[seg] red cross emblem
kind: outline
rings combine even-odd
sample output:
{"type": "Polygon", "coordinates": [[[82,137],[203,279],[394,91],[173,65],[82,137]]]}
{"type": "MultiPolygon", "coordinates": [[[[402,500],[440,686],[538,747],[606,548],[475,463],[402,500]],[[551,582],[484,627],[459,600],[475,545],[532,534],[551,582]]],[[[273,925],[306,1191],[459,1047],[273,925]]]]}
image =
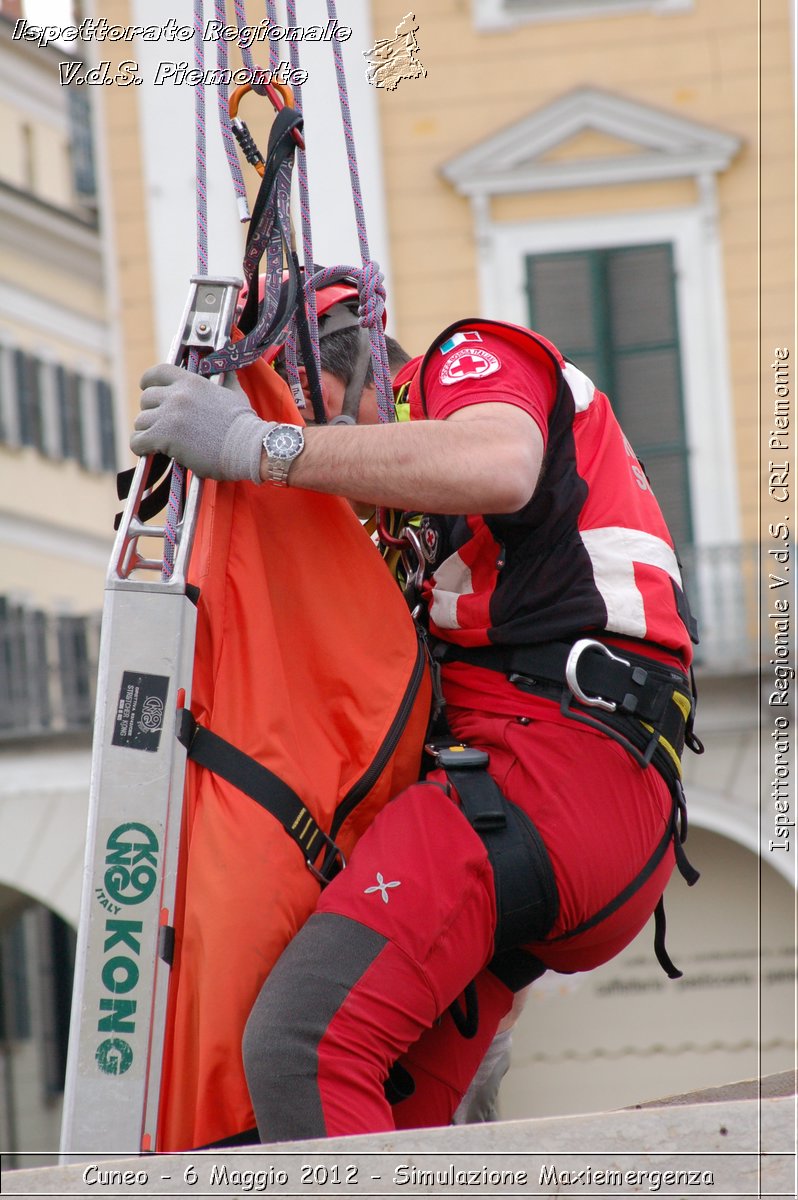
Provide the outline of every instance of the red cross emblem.
{"type": "Polygon", "coordinates": [[[440,382],[447,385],[454,384],[468,378],[482,378],[499,370],[501,365],[499,359],[489,351],[473,347],[468,347],[456,351],[449,356],[444,363],[440,375],[440,382]]]}

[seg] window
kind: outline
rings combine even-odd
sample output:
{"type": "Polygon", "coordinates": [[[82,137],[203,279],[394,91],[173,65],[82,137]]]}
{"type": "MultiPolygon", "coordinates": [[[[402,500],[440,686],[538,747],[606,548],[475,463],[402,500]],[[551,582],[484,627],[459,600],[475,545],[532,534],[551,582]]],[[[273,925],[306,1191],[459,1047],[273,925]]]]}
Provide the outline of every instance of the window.
{"type": "Polygon", "coordinates": [[[608,395],[626,435],[645,466],[677,546],[687,546],[693,539],[686,433],[683,408],[681,363],[675,298],[673,253],[670,243],[531,255],[526,258],[526,282],[530,326],[548,337],[608,395]]]}
{"type": "Polygon", "coordinates": [[[32,126],[25,122],[21,127],[22,169],[22,187],[30,192],[35,192],[37,183],[34,132],[32,126]]]}
{"type": "Polygon", "coordinates": [[[58,422],[62,457],[74,459],[85,464],[83,426],[80,392],[81,388],[81,380],[79,375],[59,365],[56,369],[56,379],[58,422]]]}
{"type": "Polygon", "coordinates": [[[544,21],[583,19],[599,16],[621,15],[637,12],[668,13],[687,10],[693,6],[694,0],[474,0],[474,20],[477,28],[485,30],[506,28],[537,20],[544,21]]]}
{"type": "Polygon", "coordinates": [[[15,379],[17,398],[17,411],[20,441],[22,445],[32,446],[40,450],[44,450],[44,430],[43,426],[41,364],[37,357],[18,349],[14,353],[15,379]]]}
{"type": "Polygon", "coordinates": [[[0,1041],[20,1041],[31,1037],[31,1011],[29,991],[29,967],[23,913],[0,931],[0,1041]]]}
{"type": "Polygon", "coordinates": [[[0,739],[39,736],[45,733],[89,729],[93,718],[99,639],[99,615],[54,615],[12,603],[0,595],[0,739]]]}
{"type": "Polygon", "coordinates": [[[47,643],[47,620],[44,613],[8,603],[5,597],[0,596],[0,735],[45,730],[52,724],[47,643]]]}
{"type": "Polygon", "coordinates": [[[58,619],[58,639],[60,674],[64,721],[67,728],[86,728],[91,721],[93,706],[92,696],[94,671],[89,656],[89,641],[88,618],[79,616],[63,616],[58,619]]]}
{"type": "Polygon", "coordinates": [[[74,460],[88,470],[117,471],[117,462],[114,397],[110,386],[105,379],[93,379],[61,364],[41,361],[37,356],[21,349],[0,345],[0,441],[12,445],[29,446],[50,457],[74,460]]]}
{"type": "Polygon", "coordinates": [[[90,103],[84,87],[72,86],[67,88],[69,107],[70,135],[70,151],[73,185],[76,196],[85,202],[93,204],[96,200],[96,178],[92,137],[90,103]]]}
{"type": "Polygon", "coordinates": [[[102,469],[112,471],[117,469],[114,415],[112,393],[109,385],[103,380],[97,380],[95,385],[100,452],[100,465],[102,469]]]}
{"type": "Polygon", "coordinates": [[[71,997],[74,969],[76,938],[73,929],[51,910],[38,904],[36,908],[39,955],[39,971],[42,992],[41,1003],[42,1020],[41,1043],[45,1093],[49,1096],[58,1095],[64,1090],[71,1009],[71,997]]]}
{"type": "Polygon", "coordinates": [[[8,383],[7,370],[9,355],[9,349],[4,345],[0,345],[0,442],[6,442],[10,440],[9,424],[10,425],[8,406],[11,399],[9,394],[12,390],[8,383]]]}
{"type": "MultiPolygon", "coordinates": [[[[29,904],[22,911],[18,909],[5,918],[6,924],[0,927],[0,1068],[3,1055],[13,1052],[14,1043],[34,1038],[40,1051],[43,1091],[48,1099],[63,1092],[65,1077],[76,939],[74,931],[55,913],[41,904],[29,904]]],[[[26,1110],[32,1098],[28,1090],[26,1110]]]]}

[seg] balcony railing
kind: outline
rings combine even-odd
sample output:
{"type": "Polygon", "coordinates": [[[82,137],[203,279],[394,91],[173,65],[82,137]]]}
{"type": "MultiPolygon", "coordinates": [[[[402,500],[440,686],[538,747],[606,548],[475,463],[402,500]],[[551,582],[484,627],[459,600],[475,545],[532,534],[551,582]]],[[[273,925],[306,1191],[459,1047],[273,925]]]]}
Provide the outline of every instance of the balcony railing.
{"type": "MultiPolygon", "coordinates": [[[[100,629],[100,615],[68,616],[44,613],[9,603],[0,596],[0,741],[90,730],[93,718],[100,629]]],[[[696,651],[696,667],[700,672],[718,674],[755,671],[766,652],[767,621],[761,620],[763,644],[759,646],[760,558],[756,545],[731,545],[690,550],[682,555],[685,579],[700,629],[700,643],[696,651]]]]}
{"type": "Polygon", "coordinates": [[[698,548],[689,547],[681,553],[684,579],[693,611],[698,621],[700,641],[695,653],[696,670],[714,674],[756,672],[765,646],[760,647],[759,627],[761,559],[758,547],[754,544],[734,544],[698,548]]]}

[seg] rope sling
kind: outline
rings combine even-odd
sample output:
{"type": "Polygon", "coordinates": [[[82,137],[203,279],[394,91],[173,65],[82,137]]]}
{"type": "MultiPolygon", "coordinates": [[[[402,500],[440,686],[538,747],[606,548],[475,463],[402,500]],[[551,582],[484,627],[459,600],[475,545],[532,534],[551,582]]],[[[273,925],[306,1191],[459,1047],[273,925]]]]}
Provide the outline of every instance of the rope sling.
{"type": "MultiPolygon", "coordinates": [[[[316,291],[346,275],[358,289],[360,325],[367,331],[380,422],[392,422],[396,417],[384,330],[385,286],[379,264],[371,257],[341,42],[331,42],[360,257],[360,267],[340,264],[318,270],[314,263],[310,195],[303,127],[301,83],[289,88],[260,81],[273,76],[279,64],[278,41],[270,40],[268,71],[261,70],[254,61],[248,39],[242,35],[246,25],[243,0],[234,0],[237,42],[252,83],[242,89],[270,99],[277,110],[270,138],[270,152],[265,163],[244,123],[235,115],[239,97],[229,95],[229,46],[224,38],[216,39],[217,117],[240,220],[249,225],[243,268],[249,299],[240,320],[244,339],[208,356],[192,349],[184,365],[187,370],[209,375],[240,368],[262,356],[278,339],[284,344],[288,381],[299,408],[305,406],[298,368],[298,348],[307,367],[316,422],[325,422],[320,391],[320,359],[316,291]],[[246,148],[249,162],[259,161],[263,180],[259,197],[251,214],[235,142],[246,148]],[[303,267],[299,262],[290,214],[292,169],[296,161],[303,267]],[[258,275],[261,259],[265,259],[263,299],[259,299],[258,275]],[[287,295],[283,283],[285,271],[289,276],[287,295]]],[[[207,141],[205,84],[195,86],[196,261],[198,276],[208,272],[207,141]]],[[[186,487],[186,468],[175,462],[172,466],[166,511],[162,578],[167,581],[172,575],[186,487]]],[[[205,78],[204,0],[193,0],[193,66],[205,78]]],[[[289,39],[292,80],[300,73],[299,40],[289,39]]],[[[265,0],[268,26],[279,25],[276,0],[265,0]]],[[[297,0],[286,0],[287,25],[296,26],[297,0]]],[[[215,21],[225,24],[225,0],[214,0],[215,21]]],[[[328,21],[337,23],[336,0],[326,0],[328,21]]]]}

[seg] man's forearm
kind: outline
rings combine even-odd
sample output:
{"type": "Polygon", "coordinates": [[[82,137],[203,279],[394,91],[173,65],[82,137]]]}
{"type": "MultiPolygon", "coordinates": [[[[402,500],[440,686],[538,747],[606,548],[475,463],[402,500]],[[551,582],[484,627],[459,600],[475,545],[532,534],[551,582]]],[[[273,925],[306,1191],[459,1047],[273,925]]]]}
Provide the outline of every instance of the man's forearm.
{"type": "MultiPolygon", "coordinates": [[[[352,500],[411,510],[450,513],[515,512],[532,496],[542,456],[542,440],[533,422],[523,413],[503,405],[504,413],[458,414],[446,421],[425,421],[382,426],[351,426],[311,427],[305,431],[305,448],[290,469],[289,486],[344,495],[352,500]]],[[[261,479],[267,478],[265,453],[261,462],[261,479]]]]}

